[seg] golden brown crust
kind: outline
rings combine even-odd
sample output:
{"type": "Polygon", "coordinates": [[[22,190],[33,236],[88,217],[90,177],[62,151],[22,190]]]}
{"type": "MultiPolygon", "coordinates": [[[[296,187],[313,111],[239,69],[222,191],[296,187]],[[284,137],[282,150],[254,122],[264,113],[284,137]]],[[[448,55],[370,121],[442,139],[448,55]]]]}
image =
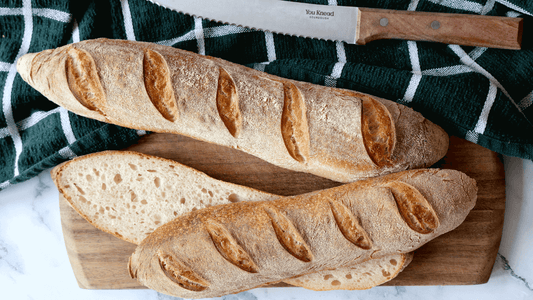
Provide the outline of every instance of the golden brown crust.
{"type": "Polygon", "coordinates": [[[272,227],[279,242],[288,253],[303,262],[311,262],[313,259],[313,255],[307,244],[295,227],[288,218],[275,208],[266,206],[264,210],[270,218],[272,227]]]}
{"type": "Polygon", "coordinates": [[[220,117],[230,133],[233,137],[237,138],[242,128],[242,117],[239,105],[239,96],[236,88],[235,83],[231,77],[223,68],[219,68],[219,73],[220,71],[218,82],[217,95],[216,99],[217,107],[220,117]]]}
{"type": "Polygon", "coordinates": [[[281,118],[281,130],[284,142],[290,155],[296,160],[301,163],[304,163],[309,157],[309,128],[308,128],[305,102],[299,89],[292,83],[289,82],[284,84],[284,99],[283,110],[281,118]]]}
{"type": "Polygon", "coordinates": [[[227,260],[236,266],[245,271],[252,273],[258,273],[258,268],[248,254],[242,248],[223,225],[210,219],[205,225],[205,227],[211,237],[213,243],[221,255],[227,260]]]}
{"type": "Polygon", "coordinates": [[[79,102],[84,106],[91,110],[103,113],[106,105],[106,97],[101,85],[95,62],[89,53],[81,49],[70,48],[67,53],[66,67],[67,79],[70,90],[79,102]]]}
{"type": "Polygon", "coordinates": [[[204,279],[190,268],[174,257],[170,254],[164,253],[163,251],[159,251],[158,254],[159,265],[165,276],[170,279],[178,285],[183,288],[195,292],[199,292],[204,290],[208,288],[210,284],[204,279]]]}
{"type": "Polygon", "coordinates": [[[144,54],[143,64],[144,82],[148,96],[153,104],[158,110],[164,118],[172,122],[176,120],[179,115],[170,76],[170,71],[166,62],[162,55],[155,51],[147,49],[144,54]]]}
{"type": "Polygon", "coordinates": [[[18,63],[18,69],[24,79],[51,100],[80,115],[126,127],[151,131],[180,134],[212,143],[239,149],[282,167],[313,174],[341,182],[347,182],[409,169],[430,166],[445,155],[448,145],[448,137],[442,129],[407,107],[385,100],[359,93],[286,79],[271,75],[220,59],[198,55],[187,51],[149,43],[102,39],[97,39],[69,45],[53,50],[47,50],[36,56],[31,54],[21,58],[18,63]],[[94,66],[81,67],[83,78],[94,77],[86,88],[94,97],[85,98],[71,91],[65,65],[74,65],[73,56],[68,53],[84,53],[77,56],[82,61],[94,61],[94,66]]]}
{"type": "Polygon", "coordinates": [[[387,166],[389,167],[393,165],[393,161],[391,159],[396,141],[396,132],[391,115],[384,105],[377,101],[369,97],[364,97],[362,100],[362,129],[363,141],[366,149],[373,162],[380,167],[387,166]]]}
{"type": "Polygon", "coordinates": [[[368,250],[372,248],[372,244],[371,240],[366,232],[359,223],[357,219],[347,207],[339,202],[334,200],[329,200],[332,210],[333,215],[339,229],[346,238],[355,245],[363,249],[368,250]]]}
{"type": "Polygon", "coordinates": [[[421,193],[415,188],[405,183],[396,181],[397,182],[392,182],[387,185],[391,190],[401,215],[410,228],[422,234],[429,234],[439,226],[438,218],[432,207],[421,193]]]}

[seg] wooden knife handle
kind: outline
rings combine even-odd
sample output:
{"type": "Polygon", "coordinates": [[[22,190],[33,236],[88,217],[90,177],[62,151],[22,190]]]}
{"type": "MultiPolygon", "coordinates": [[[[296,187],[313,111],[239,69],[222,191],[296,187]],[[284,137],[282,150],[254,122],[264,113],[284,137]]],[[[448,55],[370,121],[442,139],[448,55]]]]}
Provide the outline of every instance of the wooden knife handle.
{"type": "Polygon", "coordinates": [[[389,10],[365,8],[359,8],[358,31],[356,35],[356,44],[363,45],[370,41],[382,39],[400,39],[420,41],[430,41],[468,46],[474,46],[509,49],[521,49],[523,22],[522,18],[503,17],[457,14],[389,10]]]}

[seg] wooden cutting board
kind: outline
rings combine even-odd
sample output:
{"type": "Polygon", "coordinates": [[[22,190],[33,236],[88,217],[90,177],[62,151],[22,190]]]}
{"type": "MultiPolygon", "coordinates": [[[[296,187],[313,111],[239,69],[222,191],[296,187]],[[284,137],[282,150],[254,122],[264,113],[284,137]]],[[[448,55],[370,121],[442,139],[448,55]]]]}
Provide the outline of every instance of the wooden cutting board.
{"type": "MultiPolygon", "coordinates": [[[[411,264],[393,280],[385,284],[406,286],[419,285],[457,285],[480,284],[488,281],[499,247],[503,226],[505,202],[505,191],[504,170],[501,157],[497,154],[480,146],[459,138],[451,137],[449,153],[433,167],[461,170],[478,182],[478,198],[476,206],[458,228],[433,240],[417,250],[411,264]]],[[[205,143],[181,136],[168,134],[151,134],[142,138],[139,143],[127,149],[172,159],[202,171],[215,178],[251,187],[268,192],[281,195],[293,195],[336,186],[341,184],[312,175],[290,171],[269,164],[259,159],[236,150],[205,143]]],[[[127,270],[128,259],[134,250],[136,245],[121,240],[95,228],[77,214],[64,200],[60,199],[61,218],[66,248],[74,273],[81,288],[90,289],[122,289],[145,288],[135,280],[130,279],[127,270]]],[[[278,284],[277,286],[289,286],[286,284],[278,284]]]]}

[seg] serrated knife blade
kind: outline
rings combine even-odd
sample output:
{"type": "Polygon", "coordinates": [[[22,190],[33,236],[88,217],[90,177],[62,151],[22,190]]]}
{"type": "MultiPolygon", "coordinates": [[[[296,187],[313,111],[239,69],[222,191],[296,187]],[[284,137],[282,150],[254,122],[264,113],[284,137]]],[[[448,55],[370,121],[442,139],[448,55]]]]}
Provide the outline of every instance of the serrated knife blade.
{"type": "Polygon", "coordinates": [[[148,0],[178,12],[210,20],[269,32],[302,37],[345,42],[362,45],[374,40],[383,39],[400,39],[420,41],[431,41],[452,44],[510,49],[520,49],[522,36],[523,20],[519,18],[456,14],[419,12],[339,6],[322,5],[276,0],[148,0]]]}
{"type": "Polygon", "coordinates": [[[260,1],[254,0],[188,0],[149,0],[155,3],[179,12],[214,21],[282,34],[330,40],[337,40],[355,43],[358,8],[354,7],[327,6],[294,2],[271,0],[260,1]]]}

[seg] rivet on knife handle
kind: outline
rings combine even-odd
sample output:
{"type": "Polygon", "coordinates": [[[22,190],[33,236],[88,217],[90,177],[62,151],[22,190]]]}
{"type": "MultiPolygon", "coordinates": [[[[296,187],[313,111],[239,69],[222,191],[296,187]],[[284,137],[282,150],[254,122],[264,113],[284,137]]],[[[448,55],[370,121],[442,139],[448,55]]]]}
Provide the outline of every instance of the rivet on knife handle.
{"type": "Polygon", "coordinates": [[[364,8],[359,8],[359,17],[356,36],[356,44],[363,45],[371,41],[382,39],[398,39],[439,42],[449,44],[458,44],[466,46],[474,46],[509,49],[521,49],[523,18],[517,18],[459,14],[431,13],[364,8]]]}

